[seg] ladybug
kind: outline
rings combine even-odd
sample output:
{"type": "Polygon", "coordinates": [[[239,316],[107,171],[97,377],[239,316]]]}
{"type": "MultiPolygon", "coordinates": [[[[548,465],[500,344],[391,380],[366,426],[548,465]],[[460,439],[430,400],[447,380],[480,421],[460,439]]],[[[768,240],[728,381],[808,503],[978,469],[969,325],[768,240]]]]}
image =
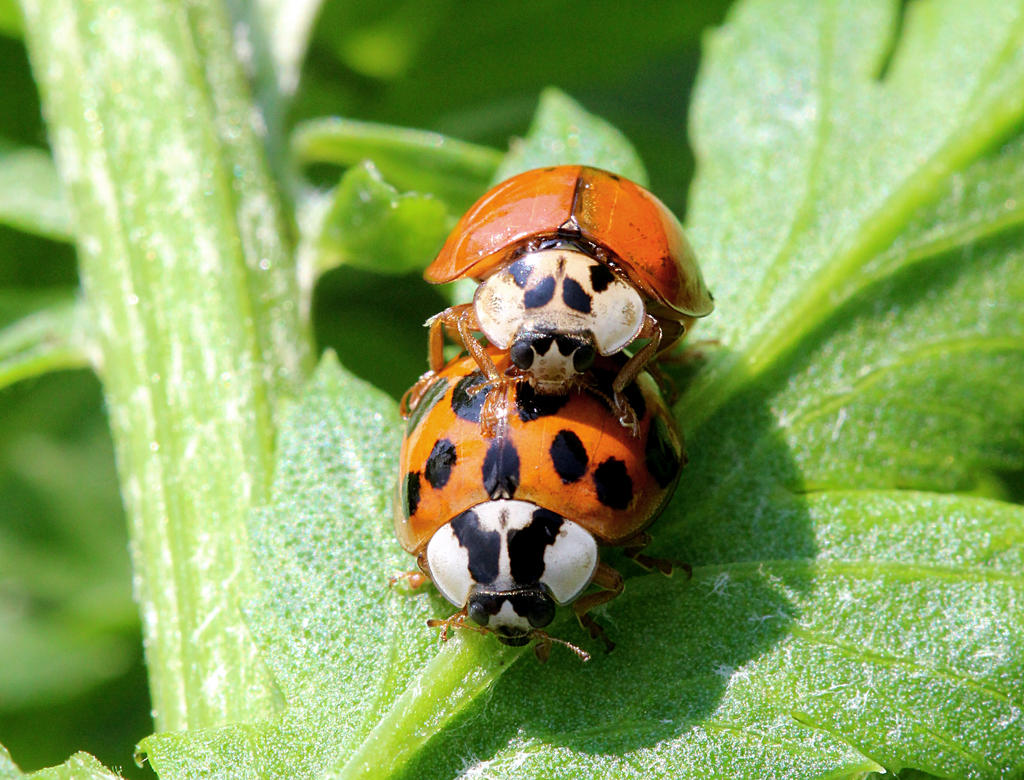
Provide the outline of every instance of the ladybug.
{"type": "MultiPolygon", "coordinates": [[[[508,645],[524,645],[536,638],[538,657],[545,656],[554,640],[541,630],[553,620],[557,606],[569,604],[590,635],[614,647],[588,612],[622,593],[624,581],[618,571],[600,560],[600,547],[618,547],[643,566],[671,574],[672,562],[640,554],[650,540],[645,530],[672,495],[685,459],[680,433],[652,378],[644,373],[622,391],[638,421],[638,437],[619,424],[609,394],[625,358],[599,358],[591,369],[595,383],[556,394],[539,395],[529,383],[508,384],[507,414],[492,437],[481,436],[480,421],[488,378],[472,357],[463,356],[442,367],[411,411],[400,454],[400,475],[394,503],[395,529],[404,549],[416,557],[420,571],[407,574],[414,586],[429,579],[460,611],[445,621],[431,621],[433,625],[472,627],[467,618],[508,645]],[[583,594],[593,584],[601,590],[583,594]]],[[[511,356],[492,347],[487,354],[500,371],[507,367],[511,356]]]]}
{"type": "Polygon", "coordinates": [[[635,424],[621,394],[651,359],[680,340],[693,320],[711,313],[714,304],[679,222],[663,203],[643,187],[612,173],[584,165],[538,168],[510,178],[484,194],[460,220],[424,276],[432,284],[470,278],[480,281],[471,304],[453,306],[428,320],[430,369],[423,383],[444,364],[443,345],[445,328],[456,336],[492,382],[499,381],[499,371],[472,333],[481,332],[491,344],[509,352],[515,371],[541,393],[561,393],[592,365],[596,357],[618,353],[638,338],[648,340],[622,367],[612,383],[612,397],[624,424],[635,424]]]}

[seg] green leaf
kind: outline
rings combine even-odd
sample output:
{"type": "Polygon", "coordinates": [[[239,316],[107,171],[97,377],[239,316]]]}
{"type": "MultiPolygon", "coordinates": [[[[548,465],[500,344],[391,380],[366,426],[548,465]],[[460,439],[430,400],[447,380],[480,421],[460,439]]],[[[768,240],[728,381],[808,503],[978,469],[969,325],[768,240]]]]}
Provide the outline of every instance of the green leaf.
{"type": "Polygon", "coordinates": [[[548,88],[543,92],[533,121],[524,140],[514,144],[494,176],[494,182],[501,181],[521,172],[550,165],[573,164],[595,165],[616,172],[641,184],[647,184],[647,175],[644,166],[633,146],[621,132],[603,119],[586,111],[575,101],[558,89],[548,88]]]}
{"type": "MultiPolygon", "coordinates": [[[[676,410],[687,435],[690,461],[675,498],[656,524],[653,551],[693,562],[693,580],[639,574],[614,555],[628,577],[627,592],[600,613],[618,648],[586,665],[557,652],[545,667],[477,636],[460,636],[436,653],[422,619],[449,611],[436,595],[388,594],[382,580],[405,563],[386,528],[398,423],[391,406],[337,378],[320,391],[338,403],[303,401],[285,438],[273,507],[253,522],[262,594],[247,614],[288,706],[278,720],[213,732],[158,736],[145,744],[163,772],[222,775],[238,767],[270,766],[270,772],[385,777],[849,777],[908,768],[947,778],[1013,777],[1024,771],[1024,507],[1004,501],[1003,475],[1024,470],[1024,230],[1018,196],[1024,161],[1024,7],[950,0],[909,6],[900,25],[897,3],[746,0],[709,42],[710,57],[700,77],[694,138],[699,164],[689,228],[719,307],[701,328],[717,342],[702,345],[703,361],[672,371],[685,390],[676,410]]],[[[564,620],[555,633],[587,646],[582,630],[564,620]]]]}
{"type": "Polygon", "coordinates": [[[1015,3],[966,4],[955,0],[910,5],[896,41],[897,9],[889,0],[874,0],[852,8],[843,3],[770,5],[741,3],[732,24],[709,40],[711,63],[698,84],[694,131],[699,167],[690,218],[693,243],[708,259],[710,280],[723,315],[710,319],[710,334],[737,348],[731,359],[714,362],[701,384],[717,386],[726,372],[735,379],[755,375],[792,350],[841,306],[900,270],[938,257],[941,246],[905,257],[909,246],[927,240],[922,231],[948,232],[947,249],[981,237],[952,225],[934,225],[925,211],[944,197],[961,225],[980,220],[997,232],[1014,223],[1017,201],[991,197],[971,169],[988,152],[1019,129],[1024,102],[1020,7],[1015,3]],[[964,206],[972,202],[985,209],[972,215],[964,206]],[[733,370],[732,363],[740,358],[749,371],[733,370]]]}
{"type": "Polygon", "coordinates": [[[0,32],[11,37],[20,37],[22,33],[22,24],[20,15],[17,4],[14,0],[0,0],[0,32]]]}
{"type": "Polygon", "coordinates": [[[79,752],[70,757],[64,764],[34,772],[27,777],[37,780],[116,780],[119,776],[105,767],[95,757],[83,752],[79,752]]]}
{"type": "Polygon", "coordinates": [[[851,777],[878,767],[920,766],[947,777],[991,776],[1022,761],[1018,709],[1021,695],[1019,614],[1021,546],[1020,510],[980,500],[927,495],[844,493],[778,503],[764,512],[792,535],[801,526],[816,556],[742,561],[739,555],[697,568],[692,582],[650,575],[630,580],[626,597],[610,607],[605,618],[623,644],[575,675],[567,661],[541,671],[524,664],[508,673],[471,715],[480,728],[450,729],[406,776],[447,776],[458,770],[461,757],[472,756],[496,776],[596,776],[851,777]]]}
{"type": "Polygon", "coordinates": [[[44,150],[27,147],[15,147],[0,143],[0,222],[28,232],[63,241],[71,238],[70,219],[57,174],[50,156],[44,150]]]}
{"type": "Polygon", "coordinates": [[[401,193],[385,181],[372,163],[367,161],[346,170],[337,188],[329,195],[329,202],[313,241],[314,264],[319,273],[341,264],[383,273],[404,273],[424,269],[438,252],[454,222],[443,202],[431,194],[401,193]]]}
{"type": "Polygon", "coordinates": [[[0,388],[29,377],[36,376],[56,370],[87,366],[82,330],[84,318],[80,305],[71,291],[49,292],[0,290],[0,324],[12,318],[7,315],[13,310],[35,309],[11,323],[0,326],[0,388]]]}
{"type": "Polygon", "coordinates": [[[308,121],[298,126],[292,136],[292,150],[300,161],[306,163],[328,163],[347,167],[369,159],[388,182],[400,190],[434,195],[449,205],[453,213],[458,215],[476,200],[489,183],[501,159],[501,153],[487,147],[467,143],[435,133],[345,119],[329,118],[308,121]]]}
{"type": "Polygon", "coordinates": [[[91,755],[83,752],[79,752],[72,756],[62,765],[45,769],[29,774],[23,774],[12,760],[8,752],[0,744],[0,780],[21,780],[25,778],[34,778],[38,780],[111,780],[120,776],[107,769],[91,755]]]}
{"type": "Polygon", "coordinates": [[[22,776],[18,768],[14,763],[10,756],[9,752],[0,745],[0,777],[3,780],[16,780],[22,776]]]}

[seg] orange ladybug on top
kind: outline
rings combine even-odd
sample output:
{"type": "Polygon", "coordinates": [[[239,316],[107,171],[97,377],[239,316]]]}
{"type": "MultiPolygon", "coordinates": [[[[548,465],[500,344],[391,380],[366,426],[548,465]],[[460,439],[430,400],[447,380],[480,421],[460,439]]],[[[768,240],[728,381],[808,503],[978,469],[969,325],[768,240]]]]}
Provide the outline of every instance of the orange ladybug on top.
{"type": "MultiPolygon", "coordinates": [[[[409,575],[418,583],[427,576],[460,611],[440,624],[464,626],[466,618],[494,633],[504,644],[521,645],[537,638],[539,655],[555,640],[540,630],[552,621],[557,605],[571,604],[579,620],[592,634],[612,646],[588,611],[623,592],[622,576],[599,558],[599,546],[616,546],[643,566],[671,573],[672,563],[641,554],[649,539],[645,531],[672,494],[685,458],[680,433],[652,378],[643,373],[621,391],[637,420],[638,436],[620,425],[611,403],[611,390],[626,357],[599,358],[590,369],[592,383],[555,394],[538,394],[528,382],[507,385],[506,416],[491,439],[480,436],[480,419],[487,392],[478,392],[489,380],[472,357],[462,356],[439,370],[411,410],[401,450],[399,478],[394,505],[396,534],[403,547],[416,557],[422,573],[409,575]],[[582,595],[592,583],[602,590],[582,595]]],[[[492,347],[486,353],[499,372],[510,367],[511,356],[492,347]]]]}
{"type": "MultiPolygon", "coordinates": [[[[424,277],[433,284],[469,278],[479,281],[472,303],[450,307],[428,321],[430,370],[410,393],[414,399],[444,363],[443,344],[445,329],[454,335],[493,384],[501,380],[501,374],[473,332],[482,333],[492,345],[509,352],[512,365],[506,375],[529,382],[539,393],[560,393],[577,383],[597,357],[618,353],[638,338],[648,341],[624,363],[612,383],[611,398],[624,425],[636,424],[621,394],[651,359],[680,340],[693,321],[712,312],[713,302],[693,253],[675,216],[652,193],[627,179],[596,168],[574,165],[535,169],[510,178],[484,194],[459,221],[424,277]]],[[[493,410],[485,410],[484,430],[493,429],[493,410]]]]}

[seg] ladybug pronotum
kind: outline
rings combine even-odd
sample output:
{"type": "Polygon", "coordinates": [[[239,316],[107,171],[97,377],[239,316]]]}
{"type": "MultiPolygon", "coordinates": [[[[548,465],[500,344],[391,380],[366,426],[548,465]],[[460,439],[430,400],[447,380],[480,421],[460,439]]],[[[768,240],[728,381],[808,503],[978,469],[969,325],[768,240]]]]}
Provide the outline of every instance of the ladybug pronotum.
{"type": "MultiPolygon", "coordinates": [[[[537,638],[538,654],[546,653],[553,639],[540,630],[552,622],[557,606],[570,604],[583,626],[612,646],[588,611],[618,596],[624,587],[620,573],[599,559],[601,546],[619,547],[641,565],[671,573],[672,563],[641,554],[649,539],[645,531],[672,494],[685,458],[679,431],[653,380],[644,373],[622,391],[637,419],[637,436],[620,425],[611,405],[611,386],[626,359],[599,359],[591,368],[593,383],[558,394],[539,395],[527,382],[507,386],[506,416],[492,438],[479,435],[487,378],[471,357],[462,356],[439,371],[411,411],[400,455],[400,476],[394,505],[396,533],[404,549],[415,556],[421,571],[459,611],[444,625],[466,625],[466,619],[492,632],[505,644],[521,645],[537,638]],[[591,584],[599,590],[584,594],[591,584]]],[[[492,348],[487,355],[501,371],[509,365],[509,355],[492,348]]]]}
{"type": "MultiPolygon", "coordinates": [[[[694,319],[708,315],[714,306],[694,255],[676,218],[661,201],[641,186],[609,172],[587,166],[558,166],[527,171],[502,182],[482,196],[460,220],[424,277],[434,284],[469,278],[479,281],[472,303],[450,307],[429,320],[430,369],[436,373],[444,363],[443,342],[446,329],[458,339],[493,384],[502,376],[472,333],[481,332],[491,344],[510,353],[514,373],[542,393],[561,393],[577,382],[598,355],[616,354],[638,339],[647,340],[620,369],[612,384],[612,399],[623,422],[634,422],[620,394],[650,360],[680,340],[694,319]]],[[[430,378],[429,372],[413,392],[414,398],[430,378]]]]}

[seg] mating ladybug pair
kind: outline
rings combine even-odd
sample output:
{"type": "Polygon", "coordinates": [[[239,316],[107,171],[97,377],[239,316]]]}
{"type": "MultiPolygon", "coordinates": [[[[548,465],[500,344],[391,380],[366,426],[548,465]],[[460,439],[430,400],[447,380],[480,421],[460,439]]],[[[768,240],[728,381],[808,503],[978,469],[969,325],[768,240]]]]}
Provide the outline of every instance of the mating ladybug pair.
{"type": "Polygon", "coordinates": [[[546,657],[555,639],[541,630],[553,620],[556,606],[569,604],[590,635],[612,645],[588,612],[623,592],[622,575],[599,559],[600,546],[616,546],[643,566],[671,573],[672,563],[641,554],[650,537],[644,531],[670,497],[685,459],[680,433],[655,381],[643,370],[653,358],[679,341],[695,318],[709,314],[714,305],[678,221],[660,201],[640,186],[607,172],[579,165],[533,170],[507,180],[484,195],[460,221],[425,276],[432,283],[471,277],[479,282],[472,304],[450,307],[428,321],[430,369],[407,394],[403,409],[407,419],[394,521],[400,543],[417,558],[420,571],[408,575],[414,586],[429,578],[460,611],[431,625],[481,627],[507,644],[522,645],[535,639],[538,657],[546,657]],[[445,364],[442,348],[446,331],[469,353],[445,364]],[[629,356],[622,350],[643,341],[629,356]]]}

